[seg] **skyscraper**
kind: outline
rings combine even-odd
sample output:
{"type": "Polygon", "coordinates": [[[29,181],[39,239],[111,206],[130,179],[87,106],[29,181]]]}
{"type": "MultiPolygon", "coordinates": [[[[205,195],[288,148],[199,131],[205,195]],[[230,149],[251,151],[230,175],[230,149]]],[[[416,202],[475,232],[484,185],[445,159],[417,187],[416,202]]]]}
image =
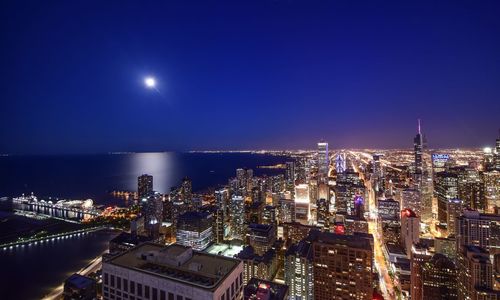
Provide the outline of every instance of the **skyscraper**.
{"type": "Polygon", "coordinates": [[[438,203],[438,220],[441,226],[447,227],[448,219],[448,214],[447,207],[449,200],[456,199],[458,198],[458,178],[456,174],[449,172],[441,172],[436,174],[436,178],[435,193],[437,197],[438,203]]]}
{"type": "Polygon", "coordinates": [[[412,246],[419,242],[420,228],[420,218],[412,210],[408,209],[403,209],[401,213],[401,243],[405,249],[409,259],[411,256],[412,246]]]}
{"type": "Polygon", "coordinates": [[[179,216],[177,224],[176,235],[176,243],[182,245],[192,247],[194,250],[201,251],[208,247],[213,240],[213,234],[212,221],[213,215],[205,212],[187,212],[179,216]]]}
{"type": "Polygon", "coordinates": [[[431,259],[423,264],[422,269],[422,299],[431,300],[452,300],[457,299],[457,269],[453,261],[444,255],[436,252],[431,259]]]}
{"type": "Polygon", "coordinates": [[[239,239],[243,240],[245,233],[245,225],[244,202],[244,198],[241,196],[233,196],[231,200],[230,210],[231,220],[231,230],[233,238],[239,239]]]}
{"type": "Polygon", "coordinates": [[[373,293],[373,264],[373,236],[366,234],[342,235],[338,234],[323,232],[313,241],[313,257],[314,295],[314,299],[319,300],[344,299],[362,299],[371,300],[373,293]]]}
{"type": "Polygon", "coordinates": [[[153,191],[153,176],[146,174],[144,174],[138,177],[138,195],[139,199],[141,199],[150,195],[153,191]]]}
{"type": "Polygon", "coordinates": [[[287,186],[291,186],[293,187],[295,180],[295,162],[293,161],[287,161],[286,164],[285,181],[286,179],[287,186]]]}
{"type": "Polygon", "coordinates": [[[284,266],[285,282],[289,287],[290,300],[314,300],[314,288],[313,265],[313,259],[312,242],[319,231],[311,231],[308,237],[297,243],[291,245],[286,252],[284,266]]]}
{"type": "Polygon", "coordinates": [[[417,134],[414,139],[414,165],[415,163],[414,178],[415,182],[420,183],[423,173],[423,160],[422,156],[423,152],[423,135],[421,134],[421,130],[420,119],[418,119],[418,129],[417,134]]]}
{"type": "Polygon", "coordinates": [[[159,193],[150,194],[147,198],[141,199],[142,213],[144,217],[145,228],[152,237],[157,238],[159,234],[159,229],[162,223],[163,219],[163,206],[162,197],[159,193]]]}
{"type": "Polygon", "coordinates": [[[329,169],[329,160],[328,143],[324,141],[321,141],[317,144],[318,148],[318,154],[317,158],[318,166],[318,173],[319,177],[323,179],[327,179],[329,174],[328,175],[329,169]]]}

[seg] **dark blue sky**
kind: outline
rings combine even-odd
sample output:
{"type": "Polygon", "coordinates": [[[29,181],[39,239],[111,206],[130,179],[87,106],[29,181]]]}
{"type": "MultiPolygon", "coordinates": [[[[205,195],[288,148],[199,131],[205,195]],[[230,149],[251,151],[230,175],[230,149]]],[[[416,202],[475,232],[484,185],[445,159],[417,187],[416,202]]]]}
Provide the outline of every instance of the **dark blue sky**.
{"type": "Polygon", "coordinates": [[[318,139],[324,138],[334,147],[411,147],[417,118],[421,117],[431,147],[466,146],[482,146],[494,143],[500,123],[500,1],[394,1],[276,1],[160,1],[39,1],[3,1],[0,5],[0,153],[66,153],[209,149],[312,148],[318,139]],[[143,77],[150,74],[156,76],[161,94],[143,87],[143,77]]]}

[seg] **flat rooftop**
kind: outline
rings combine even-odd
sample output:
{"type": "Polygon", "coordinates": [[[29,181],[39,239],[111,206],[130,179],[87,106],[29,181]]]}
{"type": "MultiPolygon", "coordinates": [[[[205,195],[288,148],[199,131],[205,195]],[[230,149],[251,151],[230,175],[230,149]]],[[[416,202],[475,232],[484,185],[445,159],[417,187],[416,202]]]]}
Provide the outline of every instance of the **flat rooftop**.
{"type": "Polygon", "coordinates": [[[211,290],[215,290],[225,277],[235,269],[241,261],[236,259],[200,252],[194,251],[189,247],[175,244],[167,246],[153,243],[144,243],[117,256],[105,263],[153,275],[158,277],[191,285],[204,289],[211,290]]]}

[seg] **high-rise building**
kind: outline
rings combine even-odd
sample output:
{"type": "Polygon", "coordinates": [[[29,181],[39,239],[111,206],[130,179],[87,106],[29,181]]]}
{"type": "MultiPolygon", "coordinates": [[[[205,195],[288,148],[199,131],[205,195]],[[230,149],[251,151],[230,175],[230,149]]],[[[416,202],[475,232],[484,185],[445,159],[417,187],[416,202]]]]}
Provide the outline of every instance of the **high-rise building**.
{"type": "Polygon", "coordinates": [[[462,200],[458,199],[449,199],[447,203],[446,212],[447,210],[447,231],[448,235],[454,234],[455,232],[455,224],[457,217],[458,217],[462,214],[463,208],[463,204],[462,200]]]}
{"type": "Polygon", "coordinates": [[[447,164],[450,159],[450,155],[448,154],[438,153],[434,153],[431,155],[432,161],[432,170],[433,174],[435,174],[446,171],[447,164]]]}
{"type": "Polygon", "coordinates": [[[243,278],[243,282],[245,286],[253,277],[260,279],[272,281],[274,278],[278,270],[277,267],[277,254],[274,249],[270,249],[262,255],[257,254],[252,246],[245,246],[235,257],[243,261],[244,267],[243,278]]]}
{"type": "Polygon", "coordinates": [[[384,155],[380,154],[375,154],[373,155],[372,166],[372,183],[374,188],[376,192],[383,191],[385,188],[385,184],[383,168],[381,162],[380,158],[384,155]]]}
{"type": "Polygon", "coordinates": [[[401,210],[399,202],[394,200],[395,199],[382,199],[378,200],[378,215],[379,219],[384,220],[399,220],[400,218],[400,214],[401,210]]]}
{"type": "Polygon", "coordinates": [[[481,179],[479,172],[476,168],[466,167],[458,170],[457,176],[458,184],[458,198],[462,200],[465,207],[468,207],[483,212],[487,212],[487,205],[484,193],[484,183],[481,179]]]}
{"type": "Polygon", "coordinates": [[[215,191],[215,199],[216,211],[214,216],[216,224],[214,235],[214,239],[216,243],[222,243],[226,237],[227,229],[227,224],[229,221],[229,193],[228,189],[224,188],[215,191]]]}
{"type": "Polygon", "coordinates": [[[500,171],[496,170],[494,171],[489,171],[481,173],[481,179],[483,183],[484,187],[484,195],[485,201],[487,205],[487,211],[492,214],[495,210],[495,208],[500,208],[500,171]]]}
{"type": "Polygon", "coordinates": [[[330,166],[329,158],[328,143],[324,141],[321,141],[317,144],[318,148],[318,155],[317,159],[318,167],[318,173],[319,177],[323,179],[327,179],[329,175],[329,164],[330,166]]]}
{"type": "Polygon", "coordinates": [[[452,260],[444,255],[437,253],[436,252],[429,261],[425,262],[422,267],[422,299],[431,300],[453,300],[458,298],[457,293],[457,268],[452,260]]]}
{"type": "Polygon", "coordinates": [[[458,299],[463,300],[470,299],[474,300],[491,299],[500,299],[500,290],[494,290],[494,283],[493,268],[488,251],[481,247],[470,245],[459,247],[458,262],[458,299]]]}
{"type": "Polygon", "coordinates": [[[421,182],[423,174],[423,157],[422,159],[423,153],[423,136],[421,132],[420,118],[419,120],[418,118],[418,129],[417,134],[414,139],[414,165],[415,163],[414,178],[415,182],[418,184],[421,182]]]}
{"type": "Polygon", "coordinates": [[[102,265],[103,281],[102,295],[104,299],[156,299],[160,300],[183,299],[202,300],[211,299],[215,300],[226,299],[242,299],[243,289],[243,263],[237,259],[214,255],[201,252],[193,251],[192,248],[175,244],[167,246],[149,243],[144,243],[124,253],[104,261],[102,265]]]}
{"type": "Polygon", "coordinates": [[[295,222],[295,201],[290,199],[280,199],[278,205],[278,215],[277,219],[279,224],[287,223],[291,222],[295,222]]]}
{"type": "Polygon", "coordinates": [[[328,200],[321,198],[320,198],[317,203],[317,222],[318,226],[322,227],[324,230],[329,231],[330,227],[330,217],[329,208],[330,204],[328,200]]]}
{"type": "Polygon", "coordinates": [[[458,176],[454,173],[444,172],[436,174],[435,192],[438,202],[438,220],[441,226],[447,227],[448,217],[448,213],[447,208],[449,200],[456,199],[458,198],[458,176]]]}
{"type": "Polygon", "coordinates": [[[138,177],[138,195],[139,199],[145,198],[146,197],[153,193],[153,176],[146,174],[144,174],[138,177]]]}
{"type": "Polygon", "coordinates": [[[322,232],[318,236],[313,242],[313,261],[314,291],[314,299],[319,300],[344,299],[372,299],[373,291],[373,270],[372,266],[373,256],[373,236],[365,234],[344,235],[322,232]]]}
{"type": "Polygon", "coordinates": [[[415,212],[417,215],[421,216],[422,210],[422,205],[420,192],[418,189],[412,188],[406,188],[401,191],[401,206],[404,208],[408,208],[415,212]]]}
{"type": "Polygon", "coordinates": [[[276,231],[273,225],[257,224],[253,223],[248,226],[247,233],[247,244],[253,247],[254,251],[257,255],[264,255],[268,250],[272,248],[276,240],[276,231]]]}
{"type": "Polygon", "coordinates": [[[456,230],[457,250],[462,246],[471,245],[480,247],[494,254],[500,253],[500,215],[490,214],[482,214],[477,211],[471,210],[465,210],[461,216],[457,218],[456,230]]]}
{"type": "Polygon", "coordinates": [[[405,248],[408,258],[410,258],[413,245],[419,242],[420,238],[420,218],[412,210],[408,209],[403,209],[401,213],[401,245],[405,248]]]}
{"type": "Polygon", "coordinates": [[[337,174],[337,179],[335,187],[335,206],[337,213],[353,215],[355,213],[354,206],[354,200],[356,196],[365,196],[365,186],[363,180],[360,178],[358,173],[351,169],[349,169],[344,172],[340,174],[337,174]]]}
{"type": "Polygon", "coordinates": [[[182,180],[181,187],[180,195],[182,200],[183,201],[185,206],[189,209],[194,209],[193,205],[192,192],[192,182],[190,178],[186,177],[185,176],[182,180]]]}
{"type": "Polygon", "coordinates": [[[288,186],[293,186],[295,182],[295,162],[293,161],[288,161],[287,160],[286,165],[285,179],[288,186]]]}
{"type": "Polygon", "coordinates": [[[500,171],[500,137],[496,139],[495,147],[494,158],[494,169],[498,171],[500,171]]]}
{"type": "Polygon", "coordinates": [[[245,228],[244,198],[241,196],[233,196],[231,200],[230,209],[231,222],[231,226],[232,238],[239,239],[243,240],[245,234],[246,226],[245,228]]]}
{"type": "Polygon", "coordinates": [[[308,224],[310,219],[310,203],[309,186],[306,184],[300,184],[295,186],[295,219],[296,221],[304,224],[308,224]]]}
{"type": "Polygon", "coordinates": [[[150,194],[147,198],[142,198],[141,203],[142,209],[142,213],[144,217],[144,222],[145,228],[149,235],[157,238],[159,234],[159,229],[161,226],[163,219],[163,206],[162,197],[159,193],[150,194]]]}
{"type": "Polygon", "coordinates": [[[291,245],[286,252],[285,257],[284,271],[285,277],[285,282],[289,287],[290,300],[314,300],[313,254],[312,247],[312,242],[319,231],[312,231],[310,235],[306,238],[297,243],[291,245]]]}
{"type": "Polygon", "coordinates": [[[187,212],[181,215],[180,215],[177,223],[176,234],[176,243],[182,245],[192,247],[194,250],[201,251],[207,248],[213,240],[213,231],[212,224],[213,215],[205,212],[187,212]]]}

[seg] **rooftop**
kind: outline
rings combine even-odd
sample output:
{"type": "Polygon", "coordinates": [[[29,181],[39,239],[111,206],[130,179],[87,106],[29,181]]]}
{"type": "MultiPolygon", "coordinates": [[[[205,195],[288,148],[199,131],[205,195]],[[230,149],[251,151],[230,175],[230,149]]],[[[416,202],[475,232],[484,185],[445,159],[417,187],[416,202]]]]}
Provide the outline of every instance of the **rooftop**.
{"type": "Polygon", "coordinates": [[[337,234],[328,232],[322,232],[317,237],[314,242],[338,245],[344,245],[353,248],[357,248],[365,250],[372,250],[373,238],[372,234],[365,234],[356,232],[352,235],[337,234]]]}
{"type": "Polygon", "coordinates": [[[71,275],[67,280],[66,278],[65,284],[70,284],[75,287],[79,289],[82,289],[92,285],[95,284],[95,280],[91,278],[78,274],[74,273],[76,274],[71,275]]]}
{"type": "Polygon", "coordinates": [[[117,256],[105,263],[153,275],[158,277],[196,286],[200,288],[211,290],[215,290],[225,277],[237,267],[241,262],[236,259],[194,251],[189,247],[179,245],[175,244],[167,246],[151,243],[144,243],[117,256]]]}
{"type": "Polygon", "coordinates": [[[287,298],[288,292],[288,286],[286,285],[259,279],[252,277],[247,284],[244,289],[244,300],[283,300],[287,298]]]}

